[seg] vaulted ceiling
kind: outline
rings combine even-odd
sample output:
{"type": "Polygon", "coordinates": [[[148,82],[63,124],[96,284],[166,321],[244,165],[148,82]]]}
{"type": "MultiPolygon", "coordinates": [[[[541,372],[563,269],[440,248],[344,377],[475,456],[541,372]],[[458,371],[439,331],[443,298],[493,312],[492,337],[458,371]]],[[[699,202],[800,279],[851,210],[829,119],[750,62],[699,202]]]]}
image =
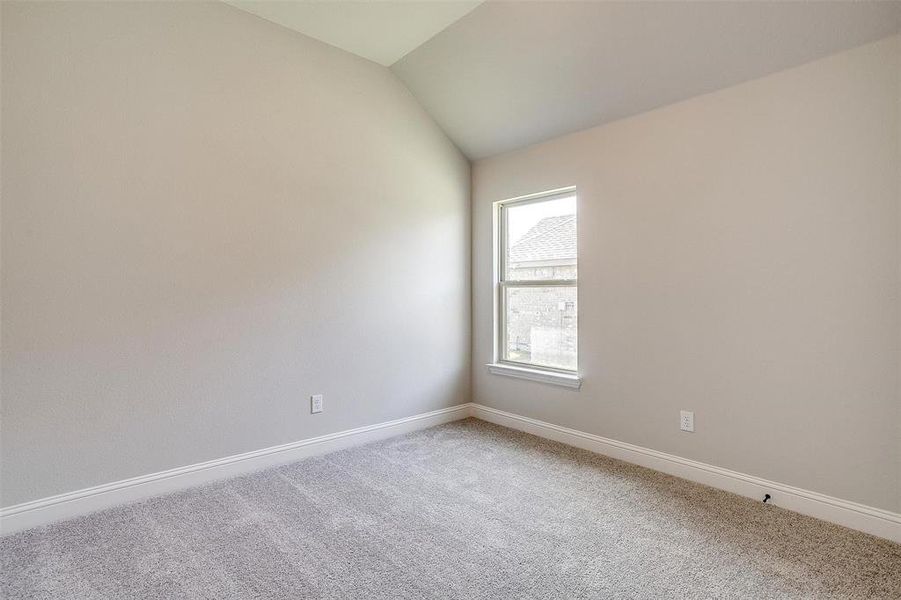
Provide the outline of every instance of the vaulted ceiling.
{"type": "Polygon", "coordinates": [[[458,2],[427,1],[397,2],[252,2],[228,0],[233,4],[391,67],[456,144],[471,159],[482,158],[645,111],[762,76],[896,33],[901,29],[901,1],[786,2],[648,1],[458,2]]]}
{"type": "Polygon", "coordinates": [[[278,0],[223,0],[231,5],[388,67],[479,5],[482,0],[278,0]]]}

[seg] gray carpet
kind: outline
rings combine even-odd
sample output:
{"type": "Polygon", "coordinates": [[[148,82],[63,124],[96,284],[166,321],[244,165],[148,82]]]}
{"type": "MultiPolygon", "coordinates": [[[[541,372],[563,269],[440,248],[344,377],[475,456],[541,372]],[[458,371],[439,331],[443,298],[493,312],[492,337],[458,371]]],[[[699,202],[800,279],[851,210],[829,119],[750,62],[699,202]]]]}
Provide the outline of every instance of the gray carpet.
{"type": "Polygon", "coordinates": [[[185,598],[356,598],[541,598],[901,598],[901,546],[756,502],[471,419],[34,530],[0,539],[0,590],[4,599],[185,598]]]}

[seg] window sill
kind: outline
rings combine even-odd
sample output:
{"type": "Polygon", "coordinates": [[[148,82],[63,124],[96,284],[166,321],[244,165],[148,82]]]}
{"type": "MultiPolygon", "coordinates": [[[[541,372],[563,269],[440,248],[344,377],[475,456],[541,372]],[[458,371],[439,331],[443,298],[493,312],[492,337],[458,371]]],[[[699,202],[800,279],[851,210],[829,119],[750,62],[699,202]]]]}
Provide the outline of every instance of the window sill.
{"type": "Polygon", "coordinates": [[[578,375],[510,365],[499,363],[492,363],[486,365],[490,373],[500,375],[565,387],[578,390],[581,386],[582,380],[578,375]]]}

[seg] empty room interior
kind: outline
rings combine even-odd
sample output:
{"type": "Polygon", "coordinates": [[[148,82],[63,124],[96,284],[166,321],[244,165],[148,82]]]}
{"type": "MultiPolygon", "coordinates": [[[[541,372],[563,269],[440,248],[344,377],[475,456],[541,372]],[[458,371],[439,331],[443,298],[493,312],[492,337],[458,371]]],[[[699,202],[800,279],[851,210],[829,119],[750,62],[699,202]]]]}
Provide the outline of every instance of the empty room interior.
{"type": "Polygon", "coordinates": [[[0,0],[0,599],[901,599],[901,1],[716,1],[286,0],[82,1],[0,0]]]}

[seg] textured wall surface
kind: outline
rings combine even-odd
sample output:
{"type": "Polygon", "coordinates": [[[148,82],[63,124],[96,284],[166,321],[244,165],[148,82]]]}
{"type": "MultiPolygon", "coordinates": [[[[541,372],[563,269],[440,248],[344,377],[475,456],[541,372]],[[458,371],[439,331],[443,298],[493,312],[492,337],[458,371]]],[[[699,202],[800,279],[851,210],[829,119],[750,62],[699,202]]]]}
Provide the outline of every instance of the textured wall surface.
{"type": "Polygon", "coordinates": [[[899,40],[897,36],[808,64],[638,116],[475,163],[473,170],[474,400],[512,412],[890,510],[899,510],[899,212],[899,40]],[[579,358],[585,384],[578,393],[487,373],[483,365],[492,360],[492,202],[569,185],[579,188],[579,358]],[[679,409],[694,410],[696,433],[679,432],[679,409]]]}
{"type": "Polygon", "coordinates": [[[44,496],[449,406],[469,399],[469,165],[389,70],[220,3],[2,3],[2,506],[44,496]],[[309,415],[309,394],[325,393],[325,413],[309,415]]]}

